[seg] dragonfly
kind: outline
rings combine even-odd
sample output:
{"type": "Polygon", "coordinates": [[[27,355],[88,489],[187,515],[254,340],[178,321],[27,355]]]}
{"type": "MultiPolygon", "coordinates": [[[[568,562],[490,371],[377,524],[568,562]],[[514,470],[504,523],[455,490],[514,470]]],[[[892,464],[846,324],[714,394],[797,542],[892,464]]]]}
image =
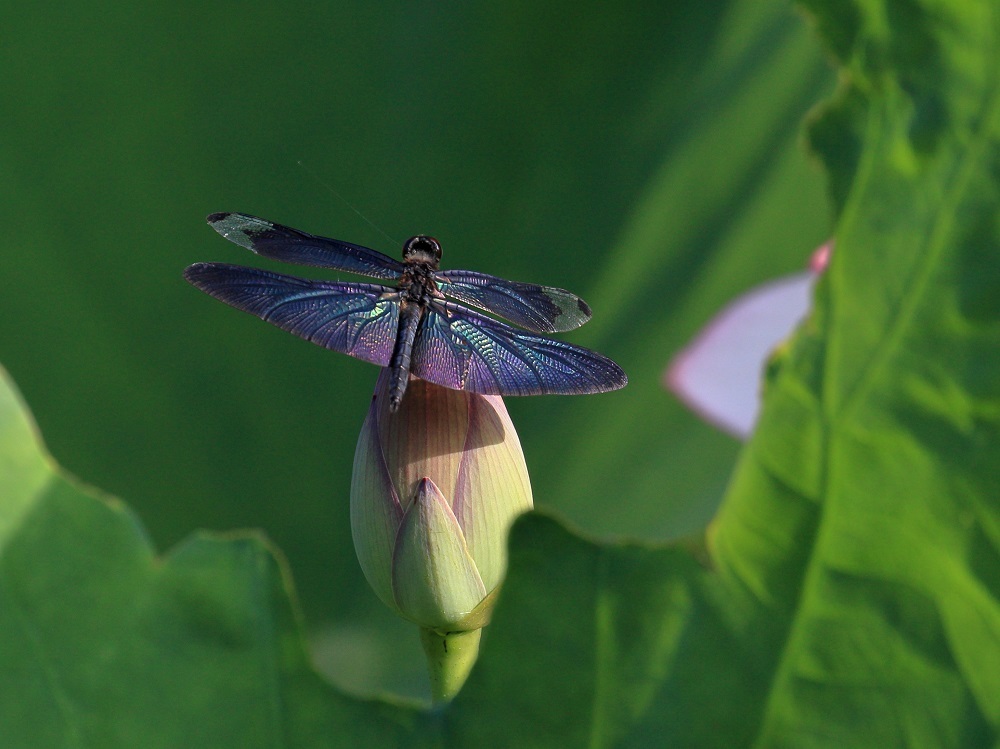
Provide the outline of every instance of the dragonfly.
{"type": "Polygon", "coordinates": [[[293,264],[335,269],[387,281],[394,285],[316,280],[226,263],[194,263],[183,272],[189,283],[215,298],[318,345],[389,369],[389,408],[394,412],[399,408],[411,375],[447,388],[492,395],[589,394],[616,390],[628,384],[626,374],[614,361],[598,353],[545,335],[577,328],[591,318],[591,309],[580,297],[560,288],[508,281],[488,274],[465,270],[440,270],[441,244],[431,236],[417,235],[404,242],[401,261],[360,245],[314,235],[247,214],[226,212],[209,214],[206,222],[224,238],[261,256],[293,264]],[[512,326],[482,312],[507,320],[512,326]]]}

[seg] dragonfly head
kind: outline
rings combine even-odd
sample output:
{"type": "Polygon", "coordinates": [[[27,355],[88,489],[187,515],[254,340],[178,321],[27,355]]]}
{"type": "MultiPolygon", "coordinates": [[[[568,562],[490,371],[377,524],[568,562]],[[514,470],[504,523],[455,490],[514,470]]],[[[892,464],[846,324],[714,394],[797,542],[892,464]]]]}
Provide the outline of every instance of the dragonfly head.
{"type": "Polygon", "coordinates": [[[435,238],[424,235],[417,235],[407,240],[403,247],[403,259],[409,263],[428,263],[436,268],[442,254],[441,246],[435,238]]]}

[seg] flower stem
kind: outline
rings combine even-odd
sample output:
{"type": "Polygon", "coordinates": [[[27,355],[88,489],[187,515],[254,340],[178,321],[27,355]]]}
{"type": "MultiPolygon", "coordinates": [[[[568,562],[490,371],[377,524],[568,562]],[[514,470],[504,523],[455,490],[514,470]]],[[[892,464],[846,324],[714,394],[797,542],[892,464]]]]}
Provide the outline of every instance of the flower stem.
{"type": "Polygon", "coordinates": [[[427,656],[432,698],[435,706],[451,701],[460,690],[467,678],[478,655],[481,633],[480,629],[442,634],[432,629],[421,628],[421,642],[427,656]]]}

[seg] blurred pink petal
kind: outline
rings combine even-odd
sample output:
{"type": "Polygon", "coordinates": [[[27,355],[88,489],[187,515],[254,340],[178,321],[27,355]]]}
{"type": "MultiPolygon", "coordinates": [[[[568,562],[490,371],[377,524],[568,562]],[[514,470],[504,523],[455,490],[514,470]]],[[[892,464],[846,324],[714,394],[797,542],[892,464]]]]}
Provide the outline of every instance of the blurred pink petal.
{"type": "Polygon", "coordinates": [[[692,342],[674,357],[664,375],[664,384],[690,408],[707,421],[743,440],[749,436],[757,419],[761,373],[768,358],[776,346],[787,338],[808,312],[814,280],[826,269],[833,246],[832,239],[817,249],[810,259],[810,271],[786,277],[760,285],[733,301],[714,317],[692,342]]]}
{"type": "Polygon", "coordinates": [[[819,275],[825,271],[828,265],[833,250],[834,240],[831,239],[816,249],[810,258],[809,267],[814,274],[819,275]]]}

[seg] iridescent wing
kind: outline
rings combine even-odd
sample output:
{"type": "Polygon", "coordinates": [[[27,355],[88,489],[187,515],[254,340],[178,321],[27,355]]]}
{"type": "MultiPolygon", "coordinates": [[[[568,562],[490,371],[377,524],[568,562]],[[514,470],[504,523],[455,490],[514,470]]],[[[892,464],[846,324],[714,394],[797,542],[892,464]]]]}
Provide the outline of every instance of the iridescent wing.
{"type": "Polygon", "coordinates": [[[412,372],[420,378],[446,387],[479,393],[504,395],[577,394],[605,392],[622,388],[627,384],[627,377],[620,367],[608,358],[584,348],[546,337],[520,331],[480,314],[453,304],[434,300],[426,311],[414,345],[412,372]]]}
{"type": "Polygon", "coordinates": [[[309,280],[247,267],[218,263],[196,263],[185,270],[185,278],[196,287],[227,304],[250,313],[287,331],[321,346],[382,366],[389,364],[397,331],[399,304],[395,289],[372,284],[342,283],[309,280]]]}
{"type": "Polygon", "coordinates": [[[385,279],[394,279],[399,277],[405,267],[402,263],[374,250],[342,241],[315,236],[308,233],[252,216],[239,213],[215,213],[207,216],[207,222],[223,237],[262,256],[289,263],[330,268],[385,279]]]}
{"type": "Polygon", "coordinates": [[[563,289],[532,284],[513,282],[486,274],[462,270],[439,271],[434,275],[442,292],[458,300],[502,317],[522,328],[535,332],[549,333],[575,329],[591,318],[591,309],[581,298],[563,289]]]}

